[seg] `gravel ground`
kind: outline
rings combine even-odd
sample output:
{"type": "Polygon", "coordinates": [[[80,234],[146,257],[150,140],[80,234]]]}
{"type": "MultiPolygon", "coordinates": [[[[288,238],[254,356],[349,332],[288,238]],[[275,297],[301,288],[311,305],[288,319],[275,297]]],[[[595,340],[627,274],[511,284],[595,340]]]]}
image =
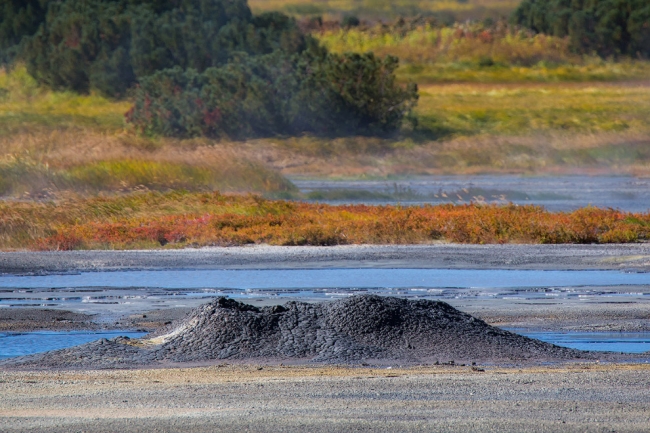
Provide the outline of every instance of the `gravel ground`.
{"type": "Polygon", "coordinates": [[[206,368],[115,371],[19,372],[0,372],[0,418],[3,432],[156,432],[254,431],[259,432],[396,432],[427,431],[470,432],[650,432],[650,365],[612,365],[578,364],[560,367],[514,368],[429,367],[401,369],[396,366],[390,369],[320,367],[268,367],[228,365],[206,368]]]}
{"type": "Polygon", "coordinates": [[[287,247],[258,245],[252,246],[172,250],[136,251],[81,251],[59,252],[0,252],[0,273],[33,273],[151,269],[193,269],[280,268],[383,267],[493,269],[553,269],[557,270],[580,269],[629,269],[650,272],[650,243],[636,244],[592,245],[470,245],[448,244],[387,246],[365,245],[356,245],[325,247],[287,247]]]}

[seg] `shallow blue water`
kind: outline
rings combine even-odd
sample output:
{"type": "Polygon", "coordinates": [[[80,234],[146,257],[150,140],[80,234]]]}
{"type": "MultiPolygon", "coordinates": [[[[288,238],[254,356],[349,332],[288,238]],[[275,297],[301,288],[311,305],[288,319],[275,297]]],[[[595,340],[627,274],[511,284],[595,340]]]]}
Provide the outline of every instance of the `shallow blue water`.
{"type": "Polygon", "coordinates": [[[366,203],[375,204],[396,204],[409,205],[476,202],[530,204],[540,205],[552,211],[566,211],[588,206],[606,208],[610,207],[632,212],[648,212],[650,208],[650,179],[623,176],[526,176],[501,175],[478,175],[456,176],[452,175],[426,176],[392,180],[311,180],[296,178],[291,179],[301,192],[307,194],[316,194],[314,201],[336,204],[366,203]]]}
{"type": "Polygon", "coordinates": [[[639,333],[627,332],[606,333],[602,332],[534,332],[512,329],[508,329],[514,332],[519,333],[528,337],[533,338],[565,347],[582,350],[618,352],[629,353],[642,353],[650,351],[650,332],[639,333]]]}
{"type": "Polygon", "coordinates": [[[6,275],[0,277],[0,287],[7,288],[139,287],[151,287],[177,289],[208,288],[262,289],[357,288],[411,288],[415,287],[432,288],[502,288],[525,287],[574,286],[650,285],[650,273],[627,273],[616,271],[547,271],[525,270],[470,270],[448,269],[308,269],[272,270],[189,270],[153,271],[89,272],[71,275],[22,276],[6,275]]]}
{"type": "Polygon", "coordinates": [[[109,339],[119,336],[127,336],[131,338],[136,338],[146,334],[142,332],[110,331],[95,332],[83,331],[54,332],[52,331],[40,331],[38,332],[16,333],[0,333],[0,359],[33,354],[42,352],[70,347],[83,344],[105,338],[109,339]]]}

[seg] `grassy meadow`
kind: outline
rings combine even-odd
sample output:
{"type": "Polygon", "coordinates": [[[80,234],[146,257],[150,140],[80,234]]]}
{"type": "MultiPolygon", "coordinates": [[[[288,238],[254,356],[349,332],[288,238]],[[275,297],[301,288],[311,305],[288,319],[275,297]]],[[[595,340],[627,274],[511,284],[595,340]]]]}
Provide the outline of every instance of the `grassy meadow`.
{"type": "MultiPolygon", "coordinates": [[[[282,245],[368,243],[423,243],[434,242],[489,243],[636,242],[650,239],[650,216],[589,208],[569,213],[551,213],[535,206],[449,205],[415,208],[323,205],[268,200],[272,198],[303,198],[286,176],[337,178],[377,178],[433,174],[515,173],[526,174],[622,174],[650,177],[650,61],[602,58],[573,54],[563,39],[530,34],[501,24],[465,24],[445,27],[399,22],[395,24],[368,24],[346,29],[336,25],[312,31],[314,36],[332,52],[356,51],[399,56],[401,63],[396,75],[400,83],[415,82],[419,84],[419,101],[414,113],[417,123],[389,136],[311,137],[273,137],[245,140],[174,139],[139,134],[124,121],[132,102],[127,98],[115,101],[96,94],[83,95],[40,88],[21,65],[0,72],[0,196],[0,249],[150,248],[265,243],[282,245]]],[[[302,18],[317,15],[332,18],[355,14],[368,20],[409,15],[448,12],[467,17],[489,16],[512,10],[517,2],[508,0],[416,1],[381,2],[374,0],[347,1],[253,0],[253,11],[281,10],[302,18]]]]}
{"type": "Polygon", "coordinates": [[[292,175],[340,178],[402,176],[417,174],[520,173],[621,173],[643,175],[650,173],[650,87],[639,81],[606,81],[499,83],[472,82],[420,84],[420,101],[416,109],[418,124],[416,130],[404,130],[394,137],[280,137],[242,141],[195,139],[183,140],[137,135],[123,120],[131,102],[109,100],[96,95],[78,95],[39,89],[21,66],[9,72],[0,72],[0,193],[6,196],[23,197],[48,197],[68,191],[85,194],[153,189],[161,191],[181,188],[193,191],[250,191],[275,196],[296,197],[295,187],[282,175],[292,175]]]}

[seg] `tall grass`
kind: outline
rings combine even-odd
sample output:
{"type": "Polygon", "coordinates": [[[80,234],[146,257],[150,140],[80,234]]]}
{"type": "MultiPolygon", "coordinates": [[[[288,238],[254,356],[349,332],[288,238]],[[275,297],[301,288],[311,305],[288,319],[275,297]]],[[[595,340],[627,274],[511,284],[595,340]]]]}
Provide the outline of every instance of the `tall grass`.
{"type": "Polygon", "coordinates": [[[537,206],[447,205],[402,208],[391,206],[335,206],[266,200],[256,196],[233,196],[210,193],[142,193],[119,197],[44,203],[0,203],[0,248],[54,249],[172,247],[211,245],[238,245],[256,243],[289,245],[383,244],[426,243],[439,240],[463,243],[588,243],[631,242],[648,239],[650,235],[650,214],[634,214],[611,210],[587,208],[568,213],[551,213],[537,206]]]}
{"type": "Polygon", "coordinates": [[[628,60],[617,62],[604,60],[594,56],[579,56],[571,52],[567,39],[533,33],[499,24],[487,27],[480,24],[459,24],[449,27],[433,27],[429,25],[421,25],[414,28],[377,25],[376,27],[326,30],[315,34],[322,44],[332,51],[337,52],[355,51],[360,52],[372,51],[380,55],[395,55],[403,62],[398,76],[405,81],[410,79],[419,83],[448,82],[518,82],[605,81],[650,79],[650,62],[628,60]]]}
{"type": "Polygon", "coordinates": [[[250,161],[227,160],[218,165],[193,165],[175,162],[126,159],[90,162],[69,167],[65,169],[53,169],[48,165],[36,163],[22,159],[8,159],[0,163],[0,194],[5,196],[40,197],[55,195],[64,191],[88,194],[103,192],[130,192],[136,190],[161,190],[183,189],[192,190],[253,191],[266,193],[295,192],[296,188],[292,183],[277,173],[250,161]]]}
{"type": "Polygon", "coordinates": [[[0,69],[0,136],[14,133],[31,132],[42,130],[80,128],[106,132],[118,130],[124,128],[124,114],[132,104],[128,101],[114,101],[95,95],[80,95],[70,92],[53,92],[39,87],[35,81],[27,72],[25,66],[17,65],[10,71],[4,71],[0,69]]]}
{"type": "Polygon", "coordinates": [[[630,131],[580,134],[558,131],[550,131],[517,135],[491,134],[451,137],[435,141],[416,142],[408,138],[400,140],[384,140],[362,137],[346,140],[327,141],[308,137],[277,143],[272,146],[267,143],[260,143],[258,148],[265,152],[265,161],[292,176],[322,177],[348,179],[381,179],[404,176],[450,174],[565,174],[607,175],[618,174],[641,176],[650,176],[650,134],[630,131]],[[356,150],[352,143],[357,143],[362,150],[356,150]]]}

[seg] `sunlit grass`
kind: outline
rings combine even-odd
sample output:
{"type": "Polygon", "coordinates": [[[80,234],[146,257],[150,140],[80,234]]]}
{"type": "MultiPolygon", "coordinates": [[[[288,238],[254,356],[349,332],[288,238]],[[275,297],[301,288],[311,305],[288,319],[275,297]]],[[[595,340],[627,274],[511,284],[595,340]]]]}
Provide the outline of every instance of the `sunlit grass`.
{"type": "Polygon", "coordinates": [[[403,81],[413,81],[418,83],[455,82],[558,82],[644,80],[650,79],[650,62],[629,60],[609,61],[594,57],[577,55],[572,52],[566,39],[542,35],[536,35],[523,31],[510,29],[506,26],[485,28],[481,25],[457,25],[453,27],[436,28],[425,26],[403,31],[398,28],[383,27],[342,29],[330,30],[315,34],[322,44],[334,52],[361,52],[372,51],[379,55],[393,55],[399,57],[402,63],[397,76],[403,81]]]}
{"type": "Polygon", "coordinates": [[[580,62],[581,58],[570,52],[568,41],[564,39],[545,35],[537,35],[519,30],[513,30],[504,25],[498,28],[486,28],[481,25],[456,25],[449,27],[434,27],[426,25],[411,29],[378,26],[369,28],[358,28],[329,30],[314,34],[325,47],[334,52],[363,52],[372,51],[379,55],[395,55],[406,63],[457,62],[473,62],[477,67],[480,61],[510,64],[533,65],[543,61],[559,63],[572,62],[580,62]]]}
{"type": "Polygon", "coordinates": [[[326,17],[339,17],[343,15],[354,14],[366,19],[389,19],[404,16],[414,16],[422,14],[441,13],[452,13],[458,19],[479,18],[487,14],[492,15],[506,15],[518,5],[519,0],[469,0],[465,1],[449,0],[433,0],[429,1],[415,0],[398,0],[394,1],[384,0],[320,0],[316,2],[307,0],[250,0],[249,4],[254,12],[281,11],[298,17],[320,15],[326,17]]]}
{"type": "Polygon", "coordinates": [[[131,105],[130,101],[112,101],[97,95],[80,95],[70,92],[55,92],[40,88],[32,77],[28,75],[25,66],[18,65],[9,72],[0,70],[0,136],[13,133],[46,129],[89,128],[99,131],[115,131],[125,127],[124,114],[131,105]]]}
{"type": "Polygon", "coordinates": [[[581,84],[551,85],[547,84],[531,85],[481,85],[461,84],[420,86],[420,101],[416,110],[422,126],[435,130],[447,131],[454,136],[489,133],[501,135],[534,134],[555,131],[570,133],[620,132],[627,131],[650,132],[650,85],[623,85],[586,83],[581,84]]]}
{"type": "Polygon", "coordinates": [[[9,196],[34,197],[54,195],[63,191],[73,191],[78,193],[93,194],[101,192],[129,192],[135,190],[167,190],[178,189],[210,191],[214,190],[231,191],[253,191],[270,193],[293,192],[297,189],[285,178],[273,171],[254,163],[228,160],[216,165],[195,165],[166,161],[154,161],[127,159],[90,162],[60,169],[22,159],[8,159],[0,163],[0,195],[9,196]]]}
{"type": "Polygon", "coordinates": [[[204,193],[173,192],[169,193],[142,193],[119,197],[68,200],[48,203],[24,202],[16,203],[8,202],[0,203],[0,248],[61,249],[159,247],[163,246],[240,245],[258,243],[285,245],[397,244],[428,243],[439,240],[463,243],[589,243],[631,242],[648,239],[650,235],[650,214],[634,214],[612,210],[587,208],[568,213],[551,213],[537,206],[449,205],[415,207],[375,206],[337,206],[266,200],[257,196],[238,196],[204,193]]]}
{"type": "Polygon", "coordinates": [[[398,80],[402,82],[416,82],[420,84],[451,83],[536,83],[593,82],[604,82],[650,80],[650,61],[632,61],[612,62],[600,60],[593,60],[584,64],[566,64],[551,66],[541,62],[536,65],[528,66],[498,65],[486,67],[478,67],[477,63],[467,62],[438,63],[430,64],[402,64],[397,72],[398,80]]]}

